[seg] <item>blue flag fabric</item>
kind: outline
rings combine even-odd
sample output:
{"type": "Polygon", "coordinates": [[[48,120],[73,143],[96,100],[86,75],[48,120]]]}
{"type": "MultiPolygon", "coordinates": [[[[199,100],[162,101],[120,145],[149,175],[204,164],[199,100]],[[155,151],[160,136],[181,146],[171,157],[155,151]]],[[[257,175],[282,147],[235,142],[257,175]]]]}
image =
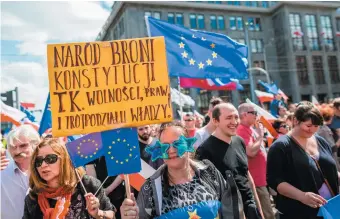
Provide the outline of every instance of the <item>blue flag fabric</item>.
{"type": "Polygon", "coordinates": [[[103,149],[102,137],[100,132],[96,133],[92,133],[84,136],[66,144],[67,149],[74,166],[77,167],[84,166],[88,163],[104,155],[105,151],[103,149]]]}
{"type": "Polygon", "coordinates": [[[327,204],[319,208],[318,216],[322,216],[325,219],[340,219],[340,214],[339,210],[340,204],[340,195],[338,195],[332,198],[333,199],[328,200],[327,204]]]}
{"type": "Polygon", "coordinates": [[[36,120],[36,119],[32,112],[31,112],[22,106],[20,106],[20,110],[25,113],[27,117],[31,122],[35,122],[36,120]]]}
{"type": "Polygon", "coordinates": [[[275,83],[270,84],[268,83],[262,82],[264,81],[259,80],[258,82],[265,90],[267,92],[275,95],[278,94],[279,90],[279,89],[275,83]]]}
{"type": "Polygon", "coordinates": [[[159,219],[174,219],[172,218],[181,219],[211,219],[215,219],[220,218],[219,215],[219,210],[221,206],[220,202],[216,200],[209,200],[211,201],[206,201],[202,202],[192,205],[177,209],[162,215],[156,218],[159,219]]]}
{"type": "Polygon", "coordinates": [[[109,132],[102,132],[102,138],[103,144],[106,148],[105,152],[105,158],[107,166],[108,175],[113,176],[121,174],[128,174],[140,172],[141,168],[141,162],[139,144],[137,130],[136,128],[125,128],[123,129],[119,129],[113,130],[109,132]]]}
{"type": "Polygon", "coordinates": [[[48,94],[47,100],[45,106],[45,107],[42,118],[40,124],[39,130],[38,131],[41,136],[46,130],[52,128],[52,120],[51,113],[50,98],[50,94],[48,94]]]}
{"type": "Polygon", "coordinates": [[[248,54],[247,46],[241,44],[222,34],[189,29],[182,26],[173,24],[150,17],[146,17],[146,21],[148,29],[149,36],[164,36],[165,40],[169,75],[175,77],[198,78],[230,78],[243,80],[248,78],[247,66],[248,66],[247,58],[248,54]]]}
{"type": "Polygon", "coordinates": [[[122,128],[124,129],[119,129],[89,134],[75,140],[66,144],[70,156],[75,167],[84,166],[90,162],[102,156],[105,156],[106,166],[107,166],[108,176],[113,176],[123,174],[138,173],[141,169],[141,164],[139,146],[138,137],[136,128],[122,128]]]}

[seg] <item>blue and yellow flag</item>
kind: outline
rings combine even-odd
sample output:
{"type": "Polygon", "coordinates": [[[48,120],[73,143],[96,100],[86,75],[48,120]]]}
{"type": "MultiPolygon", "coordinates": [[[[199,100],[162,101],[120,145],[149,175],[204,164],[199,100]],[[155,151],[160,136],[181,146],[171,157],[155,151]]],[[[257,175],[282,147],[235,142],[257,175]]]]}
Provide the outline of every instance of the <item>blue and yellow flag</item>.
{"type": "Polygon", "coordinates": [[[141,170],[141,164],[139,146],[138,137],[136,128],[124,128],[113,130],[89,134],[75,140],[66,144],[70,156],[75,167],[85,166],[88,163],[102,156],[105,156],[106,166],[107,166],[108,176],[113,176],[121,174],[127,174],[136,173],[141,170]]]}

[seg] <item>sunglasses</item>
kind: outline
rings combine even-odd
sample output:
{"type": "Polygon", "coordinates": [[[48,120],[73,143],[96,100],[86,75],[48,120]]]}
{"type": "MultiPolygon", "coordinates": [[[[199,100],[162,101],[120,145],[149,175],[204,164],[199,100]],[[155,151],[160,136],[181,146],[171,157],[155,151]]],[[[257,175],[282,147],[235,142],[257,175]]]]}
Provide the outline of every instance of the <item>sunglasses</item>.
{"type": "Polygon", "coordinates": [[[257,111],[250,111],[246,113],[252,114],[256,116],[257,116],[258,112],[257,114],[257,111]]]}
{"type": "Polygon", "coordinates": [[[280,128],[288,128],[288,125],[281,125],[280,128]]]}
{"type": "Polygon", "coordinates": [[[58,155],[54,154],[49,154],[44,157],[44,158],[41,156],[36,157],[35,163],[35,167],[37,167],[37,168],[41,166],[44,160],[46,164],[52,164],[56,163],[59,157],[58,155]]]}

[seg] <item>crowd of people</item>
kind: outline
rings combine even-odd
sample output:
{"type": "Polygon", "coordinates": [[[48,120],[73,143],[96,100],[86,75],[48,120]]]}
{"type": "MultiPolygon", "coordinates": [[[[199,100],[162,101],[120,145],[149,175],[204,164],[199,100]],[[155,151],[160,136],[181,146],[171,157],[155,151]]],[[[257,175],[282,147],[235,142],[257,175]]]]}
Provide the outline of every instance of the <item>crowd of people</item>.
{"type": "Polygon", "coordinates": [[[141,160],[142,159],[157,171],[146,181],[140,191],[132,189],[132,194],[126,194],[124,182],[119,176],[107,177],[107,169],[104,156],[88,164],[83,168],[74,168],[63,140],[47,136],[41,137],[30,125],[23,125],[11,131],[6,138],[7,149],[1,149],[1,218],[49,219],[64,218],[121,218],[125,219],[176,218],[185,210],[190,218],[259,219],[317,219],[317,210],[331,198],[339,194],[340,171],[339,167],[340,141],[340,97],[328,104],[314,105],[309,102],[286,105],[281,99],[280,95],[276,95],[269,110],[277,119],[271,124],[278,134],[272,145],[267,142],[268,131],[260,122],[258,112],[253,104],[243,103],[236,107],[217,98],[211,99],[206,119],[191,113],[184,113],[181,121],[137,127],[141,160]],[[205,211],[205,217],[198,216],[195,208],[205,211]],[[159,149],[164,153],[152,153],[159,149]]]}

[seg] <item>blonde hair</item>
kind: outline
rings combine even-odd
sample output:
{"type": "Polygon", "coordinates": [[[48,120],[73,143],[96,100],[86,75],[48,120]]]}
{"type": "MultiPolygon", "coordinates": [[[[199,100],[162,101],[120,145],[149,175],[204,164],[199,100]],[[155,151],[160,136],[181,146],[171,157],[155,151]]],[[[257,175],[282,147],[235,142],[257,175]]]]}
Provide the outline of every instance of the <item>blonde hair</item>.
{"type": "MultiPolygon", "coordinates": [[[[66,148],[65,144],[60,141],[59,139],[55,138],[47,138],[42,141],[36,148],[32,155],[30,167],[30,171],[29,186],[32,190],[31,193],[36,194],[44,190],[48,187],[47,182],[41,178],[35,166],[35,161],[38,155],[40,149],[49,145],[55,153],[60,157],[60,172],[58,181],[60,187],[63,187],[66,193],[73,191],[79,181],[77,177],[71,160],[66,148]]],[[[81,178],[85,174],[85,170],[82,168],[76,168],[81,178]]]]}
{"type": "Polygon", "coordinates": [[[13,147],[14,145],[14,141],[19,141],[20,143],[20,139],[21,137],[25,137],[30,140],[29,144],[32,145],[33,149],[39,144],[41,140],[38,132],[30,125],[22,125],[17,128],[9,132],[9,133],[6,139],[7,143],[7,144],[9,147],[13,147]]]}

